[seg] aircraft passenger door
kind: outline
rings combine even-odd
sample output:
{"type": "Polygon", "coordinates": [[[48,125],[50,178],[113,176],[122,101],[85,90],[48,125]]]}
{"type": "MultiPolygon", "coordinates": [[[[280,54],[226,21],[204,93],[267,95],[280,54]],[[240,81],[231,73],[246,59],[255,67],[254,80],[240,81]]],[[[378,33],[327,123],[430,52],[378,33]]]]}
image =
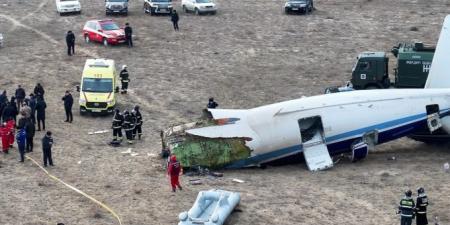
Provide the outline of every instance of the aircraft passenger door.
{"type": "Polygon", "coordinates": [[[301,138],[301,142],[303,147],[303,151],[304,157],[308,167],[310,171],[315,171],[327,169],[332,167],[333,163],[326,144],[324,135],[324,131],[322,121],[320,116],[313,116],[315,117],[310,117],[299,119],[298,122],[300,130],[301,138]]]}

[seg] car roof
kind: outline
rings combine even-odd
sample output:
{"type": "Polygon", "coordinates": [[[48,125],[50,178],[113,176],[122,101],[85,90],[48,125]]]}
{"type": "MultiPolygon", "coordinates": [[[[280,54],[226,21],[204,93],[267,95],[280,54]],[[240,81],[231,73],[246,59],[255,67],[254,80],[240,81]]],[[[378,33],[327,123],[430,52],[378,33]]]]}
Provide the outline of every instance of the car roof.
{"type": "Polygon", "coordinates": [[[116,23],[111,19],[104,19],[102,20],[90,20],[86,22],[90,22],[103,23],[110,23],[108,22],[116,23]]]}
{"type": "Polygon", "coordinates": [[[103,78],[110,78],[114,77],[115,65],[114,60],[108,59],[87,59],[83,71],[83,77],[98,78],[98,74],[99,75],[103,78]]]}

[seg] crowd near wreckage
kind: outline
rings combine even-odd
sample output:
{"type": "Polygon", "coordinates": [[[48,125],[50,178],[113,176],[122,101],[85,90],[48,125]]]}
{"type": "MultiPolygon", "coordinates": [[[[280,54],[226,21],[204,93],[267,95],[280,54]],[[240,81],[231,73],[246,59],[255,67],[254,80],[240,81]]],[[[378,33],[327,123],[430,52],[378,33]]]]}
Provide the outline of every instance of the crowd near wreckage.
{"type": "Polygon", "coordinates": [[[256,166],[279,159],[290,157],[303,152],[308,168],[313,171],[326,169],[333,166],[332,156],[346,153],[350,155],[352,161],[358,161],[368,156],[369,150],[374,150],[376,145],[390,141],[418,132],[434,132],[440,128],[450,133],[450,81],[448,77],[450,54],[450,16],[446,16],[431,67],[424,89],[390,89],[350,91],[302,98],[244,110],[216,109],[207,109],[209,120],[174,127],[162,132],[163,147],[168,147],[178,158],[183,166],[188,167],[196,165],[211,167],[238,168],[256,166]]]}

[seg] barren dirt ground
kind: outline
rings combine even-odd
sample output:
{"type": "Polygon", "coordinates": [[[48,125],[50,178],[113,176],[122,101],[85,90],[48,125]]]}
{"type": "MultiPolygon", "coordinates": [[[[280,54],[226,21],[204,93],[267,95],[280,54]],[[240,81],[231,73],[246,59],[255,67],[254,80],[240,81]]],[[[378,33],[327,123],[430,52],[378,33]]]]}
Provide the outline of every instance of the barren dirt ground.
{"type": "MultiPolygon", "coordinates": [[[[396,224],[398,220],[395,211],[404,190],[425,187],[430,199],[429,218],[436,214],[443,224],[450,224],[450,174],[443,173],[442,164],[450,160],[450,149],[444,146],[431,146],[404,139],[381,146],[362,163],[342,161],[329,171],[317,173],[307,171],[305,164],[289,165],[264,169],[251,169],[224,171],[224,177],[219,179],[204,179],[204,185],[192,186],[188,184],[189,177],[182,177],[183,191],[172,194],[160,160],[152,155],[160,152],[159,130],[171,125],[191,121],[198,117],[209,96],[214,96],[222,108],[248,108],[284,100],[319,94],[328,86],[342,84],[349,79],[352,65],[359,52],[369,50],[388,50],[400,41],[420,40],[433,45],[437,40],[443,19],[449,11],[450,2],[443,0],[355,0],[349,1],[315,0],[316,12],[307,16],[283,15],[281,0],[233,1],[217,0],[220,10],[216,16],[197,16],[180,12],[180,32],[173,32],[168,16],[152,17],[142,12],[143,0],[130,0],[130,13],[128,17],[110,17],[121,23],[130,22],[136,36],[134,49],[123,46],[104,47],[99,44],[84,44],[80,32],[86,20],[105,18],[102,0],[81,0],[83,11],[81,15],[61,16],[55,12],[54,0],[0,0],[0,31],[5,37],[5,47],[0,49],[0,89],[7,89],[10,97],[18,84],[22,84],[29,93],[38,81],[46,88],[48,130],[53,131],[55,142],[53,153],[55,167],[49,169],[50,173],[79,188],[108,205],[120,215],[125,225],[176,224],[178,213],[191,208],[199,190],[218,188],[241,192],[240,212],[234,212],[226,223],[230,225],[265,224],[396,224]],[[140,104],[144,119],[144,139],[129,147],[139,155],[134,157],[122,154],[128,147],[114,148],[107,146],[112,134],[87,135],[89,131],[110,129],[111,117],[80,117],[78,113],[78,97],[74,87],[79,82],[85,59],[93,57],[113,58],[118,65],[127,64],[131,75],[131,94],[118,97],[121,110],[140,104]],[[74,124],[63,123],[64,113],[61,98],[66,89],[74,90],[74,124]],[[77,34],[76,56],[67,57],[64,38],[66,30],[72,30],[77,34]],[[245,183],[232,183],[231,178],[243,179],[245,183]],[[392,156],[398,157],[396,161],[386,160],[392,156]],[[419,31],[410,31],[411,27],[417,27],[419,31]]],[[[111,215],[88,200],[49,178],[28,159],[23,165],[18,163],[18,154],[15,148],[10,155],[0,154],[0,225],[34,225],[64,223],[69,225],[118,224],[111,215]]],[[[40,138],[45,134],[37,131],[35,152],[29,155],[41,162],[40,138]]],[[[179,0],[174,4],[181,11],[179,0]]]]}

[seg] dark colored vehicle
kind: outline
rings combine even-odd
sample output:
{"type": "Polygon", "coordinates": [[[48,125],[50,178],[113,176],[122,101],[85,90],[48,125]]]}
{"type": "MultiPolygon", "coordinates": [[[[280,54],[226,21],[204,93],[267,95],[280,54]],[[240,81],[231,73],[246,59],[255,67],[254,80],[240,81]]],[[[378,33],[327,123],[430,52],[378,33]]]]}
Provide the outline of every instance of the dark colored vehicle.
{"type": "Polygon", "coordinates": [[[376,89],[393,87],[398,88],[423,88],[425,84],[434,54],[435,47],[426,47],[421,43],[410,44],[406,43],[401,43],[398,45],[393,47],[391,51],[397,60],[397,66],[394,70],[395,81],[392,84],[389,78],[389,59],[385,52],[364,52],[359,55],[355,64],[352,70],[352,76],[351,81],[353,88],[358,90],[363,89],[376,89]]]}
{"type": "Polygon", "coordinates": [[[172,14],[173,7],[172,2],[172,0],[144,0],[144,6],[143,6],[145,14],[146,13],[150,13],[151,15],[162,14],[160,13],[172,14]]]}
{"type": "Polygon", "coordinates": [[[113,14],[120,14],[127,15],[128,13],[128,0],[105,0],[106,15],[113,14]]]}
{"type": "Polygon", "coordinates": [[[293,13],[308,13],[312,12],[313,8],[313,0],[288,0],[285,4],[284,9],[286,14],[293,13]]]}

